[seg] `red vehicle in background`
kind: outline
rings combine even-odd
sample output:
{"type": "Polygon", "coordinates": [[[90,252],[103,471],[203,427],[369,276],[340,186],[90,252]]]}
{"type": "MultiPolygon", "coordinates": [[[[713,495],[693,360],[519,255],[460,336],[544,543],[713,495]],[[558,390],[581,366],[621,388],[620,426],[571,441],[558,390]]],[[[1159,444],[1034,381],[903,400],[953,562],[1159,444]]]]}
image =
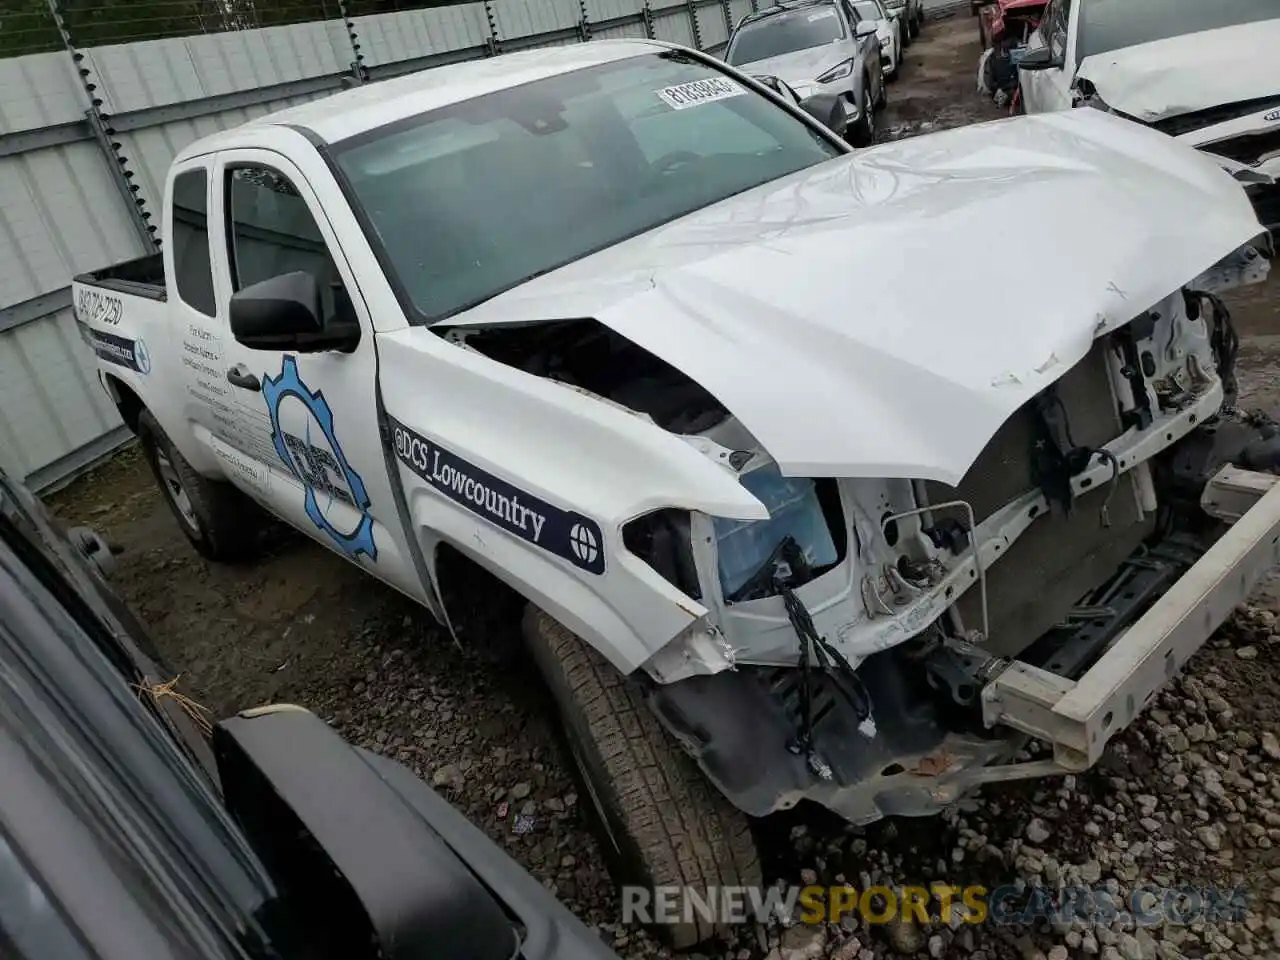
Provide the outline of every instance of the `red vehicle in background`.
{"type": "Polygon", "coordinates": [[[981,46],[985,50],[998,41],[1005,40],[1010,46],[1019,47],[1025,44],[1030,34],[1038,25],[1047,5],[1047,0],[994,0],[978,7],[979,35],[981,46]]]}
{"type": "Polygon", "coordinates": [[[993,96],[1000,105],[1008,104],[1010,114],[1022,113],[1021,100],[1016,63],[1031,34],[1038,26],[1047,6],[1047,0],[995,0],[983,4],[977,9],[979,24],[979,39],[983,52],[979,62],[979,89],[993,96]]]}

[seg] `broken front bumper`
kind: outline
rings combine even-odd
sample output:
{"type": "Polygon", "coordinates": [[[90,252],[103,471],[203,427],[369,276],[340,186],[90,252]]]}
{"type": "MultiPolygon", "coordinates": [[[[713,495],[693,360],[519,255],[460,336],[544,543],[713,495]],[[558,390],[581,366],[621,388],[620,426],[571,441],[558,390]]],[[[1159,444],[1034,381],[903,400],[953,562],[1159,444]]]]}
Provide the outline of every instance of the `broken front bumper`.
{"type": "Polygon", "coordinates": [[[1075,681],[1022,661],[994,661],[983,670],[989,678],[977,699],[982,713],[967,730],[955,710],[921,688],[923,668],[904,660],[898,648],[866,659],[858,673],[876,701],[877,732],[865,737],[852,713],[820,685],[813,694],[813,743],[825,775],[818,774],[800,753],[787,749],[798,723],[798,671],[791,668],[743,668],[660,686],[652,692],[651,705],[668,730],[682,742],[712,782],[739,808],[758,817],[808,800],[822,804],[853,823],[866,823],[885,817],[935,814],[981,784],[1081,771],[1096,762],[1110,739],[1127,727],[1272,568],[1280,564],[1280,486],[1272,476],[1225,467],[1205,488],[1201,506],[1210,515],[1234,525],[1181,574],[1146,612],[1123,631],[1091,668],[1075,681]],[[1053,746],[1053,758],[1012,764],[1011,756],[1032,736],[1053,746]]]}
{"type": "Polygon", "coordinates": [[[987,685],[982,694],[984,720],[988,726],[1006,725],[1054,745],[1054,763],[1065,770],[1083,770],[1097,761],[1109,740],[1124,728],[1246,598],[1261,578],[1280,563],[1280,490],[1275,477],[1227,467],[1207,485],[1201,503],[1207,513],[1234,525],[1121,637],[1083,677],[1074,682],[1016,660],[987,685]]]}

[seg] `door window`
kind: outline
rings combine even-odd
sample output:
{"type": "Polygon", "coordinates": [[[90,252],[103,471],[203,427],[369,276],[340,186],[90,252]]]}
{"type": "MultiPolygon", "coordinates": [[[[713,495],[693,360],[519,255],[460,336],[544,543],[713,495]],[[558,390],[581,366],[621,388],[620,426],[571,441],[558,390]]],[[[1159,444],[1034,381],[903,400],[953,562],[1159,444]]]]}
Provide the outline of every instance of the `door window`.
{"type": "Polygon", "coordinates": [[[327,323],[338,316],[354,320],[341,278],[316,221],[296,187],[280,172],[261,165],[237,165],[227,171],[228,247],[233,291],[288,273],[301,271],[312,274],[317,280],[322,296],[323,320],[327,323]]]}
{"type": "Polygon", "coordinates": [[[1059,4],[1059,0],[1049,0],[1042,14],[1038,30],[1040,42],[1045,45],[1049,45],[1051,30],[1051,25],[1056,15],[1059,4]]]}
{"type": "Polygon", "coordinates": [[[1065,55],[1067,36],[1067,28],[1070,6],[1069,0],[1055,0],[1046,12],[1045,22],[1046,26],[1046,38],[1055,57],[1061,57],[1065,55]]]}
{"type": "Polygon", "coordinates": [[[203,168],[181,172],[174,178],[172,190],[171,246],[173,251],[174,281],[178,300],[210,317],[216,315],[208,233],[207,200],[207,171],[203,168]]]}

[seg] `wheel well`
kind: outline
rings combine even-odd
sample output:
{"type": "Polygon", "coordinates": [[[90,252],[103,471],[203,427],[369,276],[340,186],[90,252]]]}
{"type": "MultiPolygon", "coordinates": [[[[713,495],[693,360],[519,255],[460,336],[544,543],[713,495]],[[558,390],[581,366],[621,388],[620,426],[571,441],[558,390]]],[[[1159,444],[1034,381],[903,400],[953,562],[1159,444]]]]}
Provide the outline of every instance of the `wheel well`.
{"type": "Polygon", "coordinates": [[[435,575],[440,598],[456,639],[463,648],[477,653],[489,659],[505,659],[521,649],[521,622],[528,602],[522,595],[451,544],[441,543],[435,551],[435,575]]]}
{"type": "Polygon", "coordinates": [[[126,384],[117,378],[108,374],[104,376],[105,383],[123,421],[135,435],[138,431],[139,418],[145,406],[139,396],[126,384]]]}

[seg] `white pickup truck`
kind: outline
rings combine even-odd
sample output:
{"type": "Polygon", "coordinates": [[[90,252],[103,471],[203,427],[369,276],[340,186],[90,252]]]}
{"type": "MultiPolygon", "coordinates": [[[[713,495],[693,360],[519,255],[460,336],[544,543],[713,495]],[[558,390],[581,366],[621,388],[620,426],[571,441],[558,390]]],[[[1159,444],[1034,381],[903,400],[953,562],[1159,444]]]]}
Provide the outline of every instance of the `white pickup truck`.
{"type": "MultiPolygon", "coordinates": [[[[143,444],[179,524],[198,550],[213,560],[246,556],[262,533],[261,507],[423,604],[462,645],[518,654],[523,637],[551,687],[620,880],[697,887],[760,881],[750,820],[812,799],[854,822],[936,812],[984,783],[1086,769],[1278,560],[1280,491],[1271,486],[1275,430],[1233,412],[1235,333],[1217,290],[1265,277],[1270,244],[1239,186],[1210,159],[1157,133],[1090,109],[999,121],[856,152],[762,83],[699,53],[653,42],[609,41],[501,56],[363,86],[197,141],[176,157],[167,181],[160,254],[76,278],[75,309],[108,391],[143,444]],[[1017,762],[1028,737],[1053,745],[1052,758],[1017,762]]],[[[688,944],[712,932],[698,916],[671,934],[688,944]]]]}

